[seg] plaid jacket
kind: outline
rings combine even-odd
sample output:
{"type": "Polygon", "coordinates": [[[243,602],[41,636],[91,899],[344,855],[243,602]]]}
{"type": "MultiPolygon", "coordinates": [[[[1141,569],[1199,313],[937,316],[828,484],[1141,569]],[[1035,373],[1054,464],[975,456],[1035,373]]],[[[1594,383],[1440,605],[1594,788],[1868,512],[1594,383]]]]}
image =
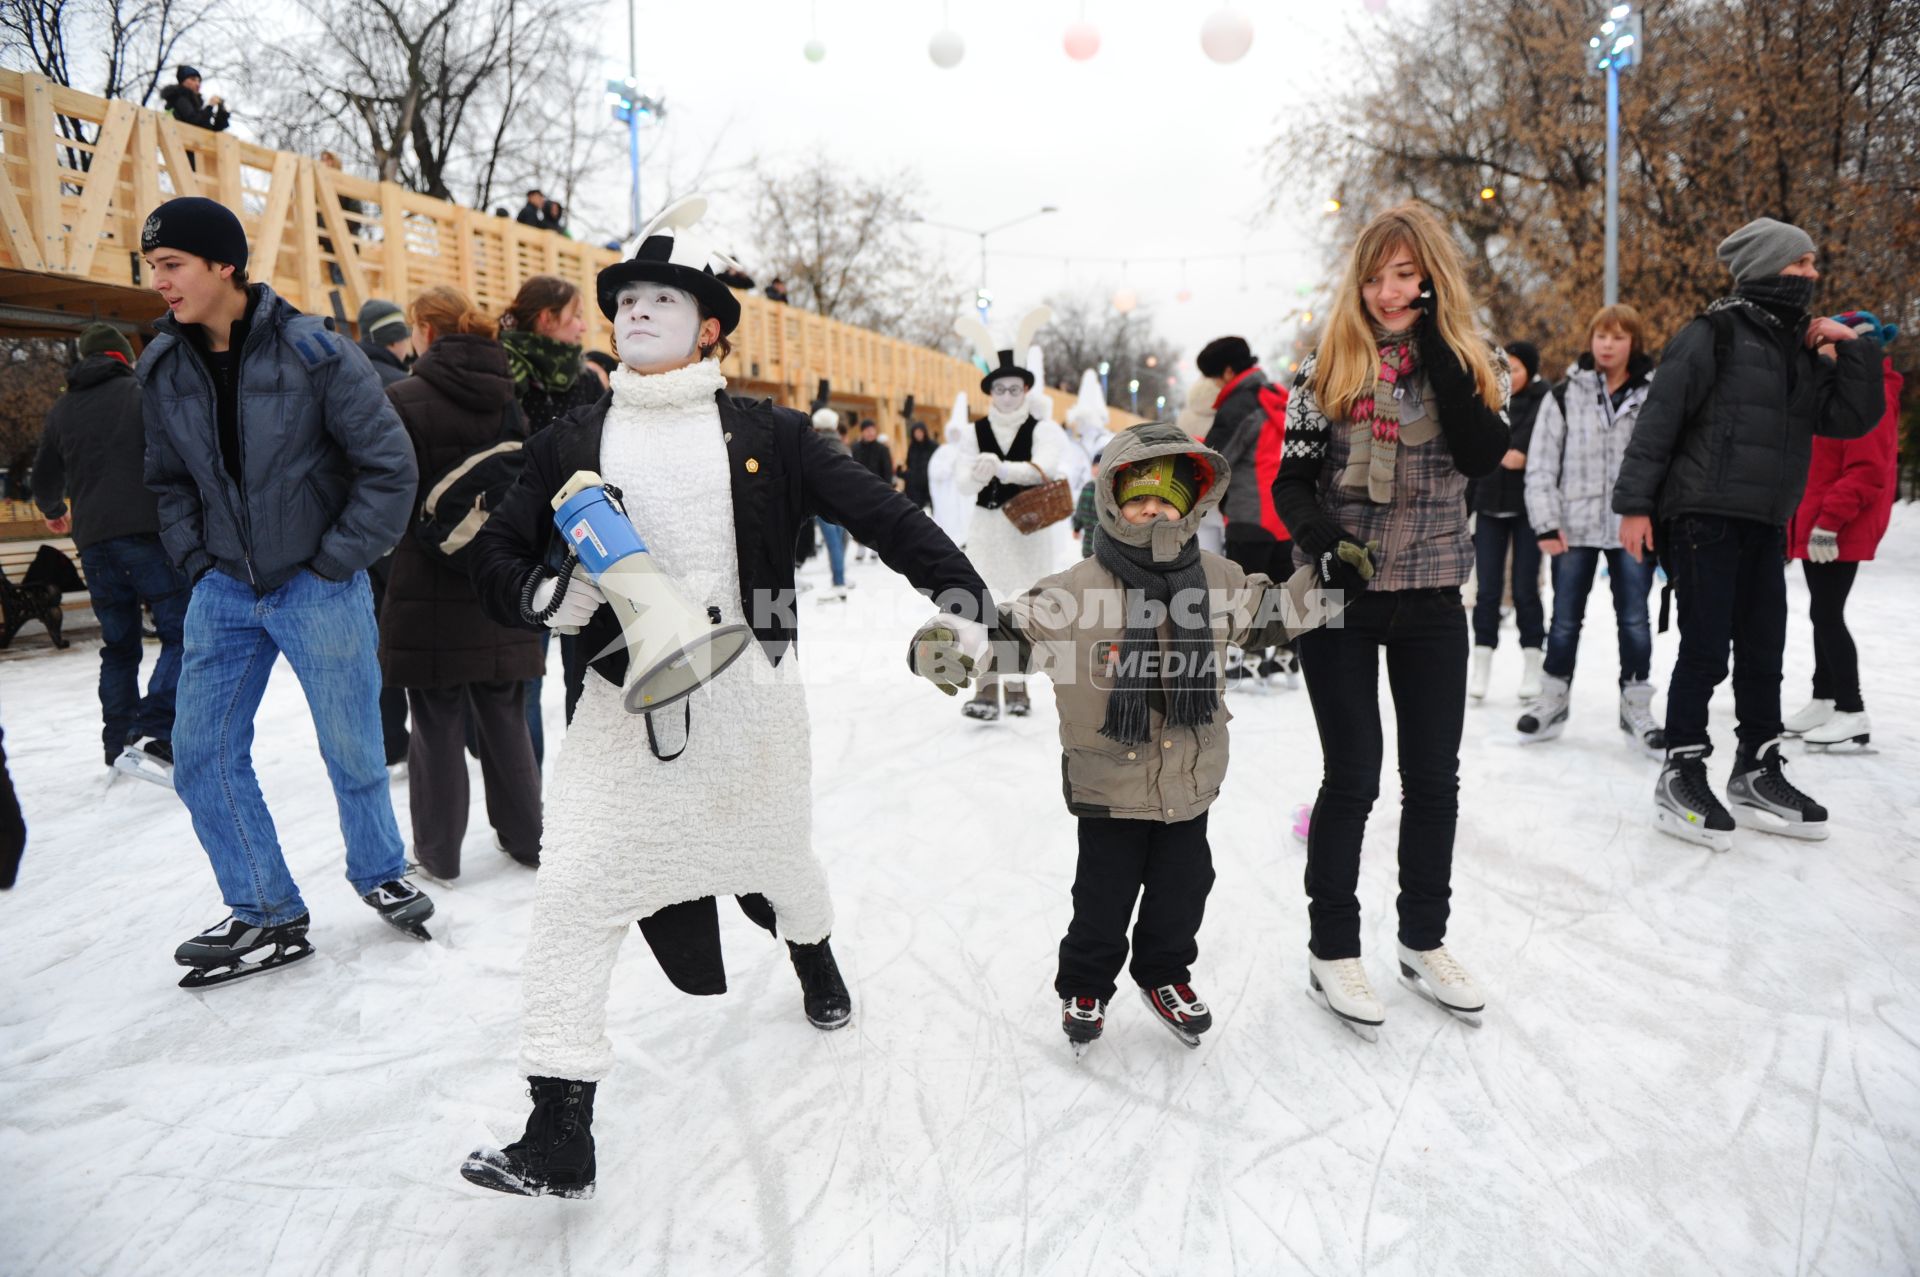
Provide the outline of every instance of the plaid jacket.
{"type": "MultiPolygon", "coordinates": [[[[1378,571],[1369,588],[1375,591],[1459,587],[1468,579],[1474,562],[1466,499],[1469,477],[1457,469],[1443,432],[1420,445],[1398,444],[1391,502],[1375,505],[1366,493],[1338,486],[1350,454],[1348,423],[1330,423],[1317,404],[1311,383],[1317,357],[1311,356],[1301,365],[1288,405],[1280,476],[1275,485],[1276,505],[1288,478],[1311,478],[1319,512],[1360,543],[1379,542],[1378,571]]],[[[1424,372],[1405,383],[1401,412],[1404,425],[1434,411],[1424,372]]],[[[1511,376],[1504,355],[1492,361],[1504,404],[1511,376]]],[[[1303,565],[1309,561],[1296,536],[1295,560],[1303,565]]],[[[1296,520],[1283,509],[1290,527],[1296,520]]]]}

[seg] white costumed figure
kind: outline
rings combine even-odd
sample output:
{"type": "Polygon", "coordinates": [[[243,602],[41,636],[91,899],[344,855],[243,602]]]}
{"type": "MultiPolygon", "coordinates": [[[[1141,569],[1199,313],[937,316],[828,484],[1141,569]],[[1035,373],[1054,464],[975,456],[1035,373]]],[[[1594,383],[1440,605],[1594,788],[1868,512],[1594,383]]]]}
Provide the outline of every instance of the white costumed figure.
{"type": "MultiPolygon", "coordinates": [[[[955,331],[970,341],[990,368],[979,384],[989,398],[989,411],[960,436],[955,463],[955,487],[973,506],[966,551],[997,598],[1017,598],[1055,568],[1061,542],[1055,528],[1047,527],[1025,536],[1000,510],[1024,489],[1061,477],[1066,434],[1057,423],[1037,419],[1028,400],[1037,380],[1033,371],[1014,362],[1014,351],[1030,349],[1035,332],[1051,318],[1051,310],[1040,306],[1022,318],[1012,343],[1002,345],[971,313],[956,320],[955,331]]],[[[990,674],[982,676],[977,694],[962,710],[970,717],[988,722],[1000,717],[1000,677],[990,674]]],[[[1021,717],[1030,710],[1024,679],[1005,678],[1006,713],[1021,717]]]]}
{"type": "Polygon", "coordinates": [[[1081,377],[1076,404],[1065,416],[1069,435],[1089,459],[1098,457],[1115,435],[1110,427],[1111,417],[1098,373],[1092,369],[1085,369],[1081,377]]]}
{"type": "MultiPolygon", "coordinates": [[[[521,1062],[535,1101],[524,1138],[501,1149],[478,1149],[461,1169],[469,1180],[507,1193],[590,1196],[595,1176],[591,1122],[596,1086],[613,1065],[606,1001],[617,953],[636,920],[670,980],[689,994],[725,992],[714,898],[735,895],[750,918],[787,939],[809,1021],[825,1030],[847,1024],[853,1007],[828,941],[834,916],[825,873],[812,847],[809,723],[798,659],[792,546],[800,527],[816,514],[846,528],[949,610],[915,637],[914,654],[963,671],[986,653],[985,629],[976,622],[985,587],[959,551],[914,504],[819,436],[803,413],[729,395],[721,368],[740,303],[712,271],[712,253],[689,233],[706,206],[695,196],[668,209],[648,228],[634,257],[599,273],[597,295],[622,361],[601,401],[560,419],[527,443],[523,474],[475,539],[472,574],[489,612],[502,622],[578,633],[592,663],[546,794],[543,850],[525,966],[521,1062]],[[629,654],[646,654],[643,674],[686,646],[657,651],[661,609],[641,608],[625,628],[599,588],[626,578],[592,576],[571,558],[573,542],[602,544],[584,518],[557,532],[553,499],[586,481],[614,503],[602,516],[630,521],[653,568],[677,585],[693,621],[751,629],[743,655],[677,704],[647,712],[627,690],[629,654]]],[[[965,675],[932,679],[951,695],[965,675]]]]}
{"type": "Polygon", "coordinates": [[[962,495],[956,484],[956,466],[960,438],[972,429],[966,393],[961,391],[956,396],[951,414],[943,429],[943,440],[929,461],[929,485],[935,521],[956,545],[965,546],[973,508],[970,493],[962,495]]]}

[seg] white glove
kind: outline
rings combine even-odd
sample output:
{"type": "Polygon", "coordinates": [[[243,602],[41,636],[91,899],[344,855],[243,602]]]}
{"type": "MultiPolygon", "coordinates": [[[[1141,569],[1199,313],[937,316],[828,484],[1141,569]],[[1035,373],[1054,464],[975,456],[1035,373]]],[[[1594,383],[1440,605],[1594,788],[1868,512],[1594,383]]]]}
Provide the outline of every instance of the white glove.
{"type": "Polygon", "coordinates": [[[970,685],[971,676],[986,665],[990,646],[989,631],[980,622],[948,614],[942,614],[926,622],[915,634],[910,649],[910,666],[915,674],[927,679],[949,696],[970,685]]]}
{"type": "MultiPolygon", "coordinates": [[[[566,591],[559,605],[544,623],[550,628],[562,634],[576,634],[605,602],[604,595],[583,568],[577,566],[568,580],[566,591]]],[[[532,601],[532,610],[537,613],[545,611],[553,602],[559,583],[559,577],[551,577],[537,586],[532,601]]]]}
{"type": "Polygon", "coordinates": [[[1833,563],[1839,556],[1838,532],[1816,526],[1812,530],[1808,538],[1807,556],[1809,561],[1820,564],[1833,563]]]}
{"type": "Polygon", "coordinates": [[[975,461],[972,474],[976,482],[984,485],[997,477],[1001,463],[999,458],[989,454],[981,454],[975,461]]]}

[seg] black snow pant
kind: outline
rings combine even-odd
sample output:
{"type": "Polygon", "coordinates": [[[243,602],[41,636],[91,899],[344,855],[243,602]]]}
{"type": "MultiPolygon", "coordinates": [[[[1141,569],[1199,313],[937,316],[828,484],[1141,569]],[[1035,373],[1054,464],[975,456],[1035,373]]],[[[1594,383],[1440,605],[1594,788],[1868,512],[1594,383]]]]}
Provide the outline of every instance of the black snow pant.
{"type": "Polygon", "coordinates": [[[1836,701],[1836,710],[1843,713],[1864,712],[1857,649],[1845,620],[1845,607],[1860,564],[1856,562],[1836,562],[1821,564],[1803,560],[1804,575],[1810,596],[1810,618],[1813,629],[1815,661],[1812,683],[1812,697],[1836,701]]]}
{"type": "Polygon", "coordinates": [[[407,691],[414,722],[409,752],[409,795],[415,857],[421,866],[436,877],[451,879],[461,872],[461,848],[467,828],[470,792],[464,739],[470,716],[474,728],[489,821],[507,853],[526,864],[538,862],[542,824],[541,773],[534,757],[523,701],[524,683],[496,682],[407,691]]]}
{"type": "Polygon", "coordinates": [[[1129,951],[1128,928],[1138,900],[1138,918],[1133,927],[1130,975],[1142,989],[1189,981],[1207,896],[1215,878],[1206,834],[1207,814],[1169,824],[1150,820],[1081,817],[1078,822],[1079,853],[1072,896],[1075,911],[1060,948],[1055,990],[1061,998],[1090,996],[1110,1001],[1129,951]]]}
{"type": "Polygon", "coordinates": [[[1785,529],[1758,521],[1711,515],[1682,515],[1666,525],[1658,550],[1676,594],[1681,641],[1674,671],[1667,690],[1667,747],[1709,745],[1708,708],[1716,686],[1727,678],[1731,652],[1737,740],[1753,754],[1781,733],[1781,685],[1787,614],[1784,562],[1785,529]]]}

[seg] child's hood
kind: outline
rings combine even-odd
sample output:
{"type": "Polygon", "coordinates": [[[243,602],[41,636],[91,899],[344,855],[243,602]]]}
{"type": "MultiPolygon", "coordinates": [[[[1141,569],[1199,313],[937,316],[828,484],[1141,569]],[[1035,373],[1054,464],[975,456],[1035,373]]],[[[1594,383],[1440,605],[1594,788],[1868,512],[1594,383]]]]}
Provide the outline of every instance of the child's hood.
{"type": "Polygon", "coordinates": [[[1196,532],[1203,518],[1218,506],[1225,493],[1230,467],[1224,458],[1171,423],[1153,422],[1132,427],[1117,434],[1103,449],[1100,474],[1095,478],[1097,511],[1102,532],[1124,544],[1152,548],[1154,561],[1170,561],[1196,532]],[[1193,459],[1199,478],[1199,495],[1193,507],[1179,521],[1158,520],[1146,525],[1129,524],[1120,515],[1114,486],[1117,475],[1127,466],[1154,458],[1185,455],[1193,459]]]}

